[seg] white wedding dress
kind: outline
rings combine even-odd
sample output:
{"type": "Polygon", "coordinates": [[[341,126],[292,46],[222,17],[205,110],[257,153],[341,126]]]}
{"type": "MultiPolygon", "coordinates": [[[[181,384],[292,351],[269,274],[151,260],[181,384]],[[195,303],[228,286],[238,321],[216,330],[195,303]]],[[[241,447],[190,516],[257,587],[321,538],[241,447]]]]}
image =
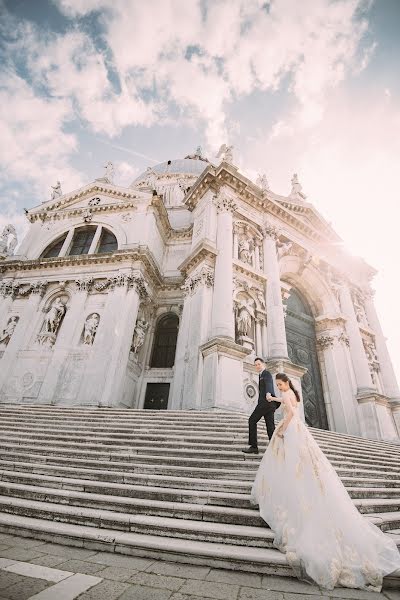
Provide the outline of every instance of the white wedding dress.
{"type": "Polygon", "coordinates": [[[251,497],[252,504],[258,504],[261,516],[275,533],[274,545],[286,554],[287,560],[299,578],[313,581],[331,591],[335,586],[380,591],[384,576],[400,568],[400,555],[395,543],[359,513],[334,469],[298,415],[296,398],[292,390],[282,393],[294,406],[294,414],[282,439],[277,434],[283,424],[283,420],[279,423],[261,462],[252,488],[251,497]]]}

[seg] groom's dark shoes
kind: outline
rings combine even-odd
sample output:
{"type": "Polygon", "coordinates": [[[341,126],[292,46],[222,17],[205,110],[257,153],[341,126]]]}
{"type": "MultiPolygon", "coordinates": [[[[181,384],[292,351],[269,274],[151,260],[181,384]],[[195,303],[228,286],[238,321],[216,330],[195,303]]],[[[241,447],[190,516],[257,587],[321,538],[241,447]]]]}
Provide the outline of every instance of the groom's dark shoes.
{"type": "Polygon", "coordinates": [[[253,446],[249,446],[248,448],[242,450],[243,453],[250,454],[258,454],[259,452],[258,448],[253,446]]]}

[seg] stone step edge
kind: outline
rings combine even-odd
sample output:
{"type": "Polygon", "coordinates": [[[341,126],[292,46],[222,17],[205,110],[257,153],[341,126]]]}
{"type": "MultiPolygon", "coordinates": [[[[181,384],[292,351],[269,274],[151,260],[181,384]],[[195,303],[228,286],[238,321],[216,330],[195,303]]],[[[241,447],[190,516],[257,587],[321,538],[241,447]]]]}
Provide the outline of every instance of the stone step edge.
{"type": "MultiPolygon", "coordinates": [[[[44,487],[4,482],[0,482],[0,490],[5,489],[15,492],[15,497],[11,494],[0,496],[0,505],[6,498],[26,500],[16,495],[19,493],[30,493],[40,495],[48,499],[51,504],[59,506],[65,506],[86,509],[85,503],[81,508],[80,504],[65,502],[69,498],[78,502],[95,502],[99,504],[120,506],[120,510],[147,507],[157,511],[171,511],[175,514],[191,512],[201,516],[201,520],[207,520],[207,516],[218,514],[234,518],[257,518],[259,514],[257,509],[251,506],[238,508],[234,507],[210,503],[198,503],[175,500],[167,501],[143,498],[120,496],[44,487]]],[[[370,499],[353,499],[354,505],[359,509],[378,509],[378,512],[382,512],[382,508],[395,507],[400,507],[400,498],[389,499],[374,498],[370,499]]],[[[44,500],[33,501],[44,504],[44,500]]],[[[90,509],[103,511],[103,508],[90,509]]],[[[119,511],[109,510],[114,513],[119,511]]],[[[399,509],[392,512],[398,513],[399,509]]],[[[371,512],[367,514],[377,514],[371,512]]]]}
{"type": "MultiPolygon", "coordinates": [[[[4,498],[0,498],[0,506],[6,507],[3,513],[0,509],[0,514],[16,514],[6,508],[27,509],[31,512],[49,515],[43,520],[54,522],[66,523],[68,518],[83,517],[90,521],[101,521],[104,525],[112,523],[117,527],[114,531],[123,531],[132,526],[152,526],[160,530],[163,526],[173,531],[179,531],[183,533],[186,529],[189,535],[197,534],[214,535],[225,535],[233,537],[241,536],[244,541],[253,539],[271,541],[273,535],[270,529],[266,524],[260,525],[246,525],[235,523],[221,523],[217,521],[207,521],[154,515],[136,514],[121,512],[116,512],[97,508],[81,507],[73,505],[56,505],[57,511],[51,502],[32,501],[21,498],[10,498],[13,502],[7,503],[4,498]],[[119,530],[118,523],[122,526],[119,530]]],[[[385,514],[389,517],[391,513],[382,513],[378,515],[371,515],[364,517],[369,521],[382,528],[400,547],[400,537],[389,533],[391,529],[387,527],[387,523],[384,519],[385,514]]],[[[400,520],[400,516],[391,522],[397,525],[400,520]]],[[[152,535],[161,535],[157,532],[152,535]]]]}
{"type": "MultiPolygon", "coordinates": [[[[186,465],[197,464],[207,464],[211,467],[223,468],[242,467],[251,463],[258,465],[262,458],[261,454],[257,455],[238,455],[231,458],[217,458],[201,457],[197,455],[193,456],[180,456],[186,454],[184,449],[176,449],[176,455],[166,456],[148,453],[124,452],[116,452],[111,449],[107,452],[98,452],[94,450],[88,450],[53,446],[36,445],[31,443],[15,445],[0,442],[0,449],[3,450],[3,455],[32,455],[45,456],[39,452],[51,453],[53,459],[57,456],[61,458],[78,458],[85,456],[92,460],[99,459],[105,462],[123,462],[119,457],[132,464],[137,464],[137,458],[142,462],[151,461],[147,464],[154,464],[155,460],[160,465],[168,463],[173,459],[183,461],[186,465]]],[[[352,460],[351,457],[331,457],[328,452],[326,456],[332,465],[352,465],[360,467],[386,469],[400,475],[397,464],[387,463],[383,460],[375,459],[352,460]]]]}
{"type": "MultiPolygon", "coordinates": [[[[94,462],[97,466],[100,461],[86,461],[83,459],[67,457],[51,457],[49,458],[45,455],[13,452],[11,453],[4,453],[1,457],[1,461],[3,465],[7,463],[11,465],[20,463],[25,464],[39,465],[43,468],[68,468],[68,466],[73,465],[71,468],[78,468],[82,465],[90,465],[94,462]],[[22,461],[18,460],[21,456],[36,459],[31,461],[22,461]],[[4,459],[9,456],[17,457],[17,459],[7,460],[4,459]]],[[[256,471],[245,471],[238,469],[214,469],[202,467],[173,465],[174,472],[188,473],[212,473],[218,475],[222,472],[231,474],[237,478],[242,475],[247,477],[241,481],[245,481],[254,478],[256,471]]],[[[150,469],[163,468],[168,470],[168,466],[157,463],[125,463],[122,461],[102,461],[105,465],[113,467],[120,467],[123,465],[132,469],[132,473],[139,473],[138,469],[150,469]]],[[[400,473],[396,473],[391,471],[357,468],[357,470],[349,468],[349,466],[335,466],[336,473],[344,472],[347,474],[355,472],[368,475],[381,473],[396,481],[400,478],[400,473]]],[[[128,474],[130,471],[119,471],[115,469],[105,469],[113,473],[118,472],[128,474]]],[[[97,470],[89,468],[86,469],[91,472],[97,470]]]]}
{"type": "MultiPolygon", "coordinates": [[[[311,426],[310,431],[315,435],[333,441],[349,441],[366,445],[378,447],[391,447],[396,452],[400,452],[400,447],[398,443],[393,442],[386,440],[376,440],[364,438],[360,436],[353,436],[348,434],[313,428],[311,426]]],[[[156,419],[147,421],[141,420],[135,420],[139,424],[147,425],[154,422],[154,425],[167,427],[171,425],[168,421],[158,418],[156,422],[156,419]]],[[[35,422],[40,423],[39,419],[33,417],[28,420],[21,421],[15,419],[20,415],[16,415],[14,420],[6,417],[8,423],[14,424],[23,423],[31,423],[35,422]]],[[[247,415],[243,415],[238,424],[234,424],[233,429],[241,431],[247,427],[247,415]]],[[[104,429],[108,429],[111,424],[101,418],[97,423],[96,427],[104,429]]],[[[126,418],[120,421],[113,419],[111,421],[114,425],[120,422],[124,429],[128,429],[126,418]]],[[[188,421],[196,426],[203,422],[203,426],[207,424],[204,420],[197,423],[193,423],[194,419],[192,418],[188,421]]],[[[181,418],[175,422],[182,427],[187,426],[181,418]]],[[[227,424],[223,425],[219,424],[220,429],[225,430],[231,427],[227,424]]],[[[54,423],[62,419],[56,419],[52,413],[48,413],[54,423]]],[[[81,424],[83,428],[93,427],[93,424],[89,425],[81,424]]],[[[76,426],[76,423],[71,422],[70,427],[76,426]]],[[[60,421],[67,427],[65,420],[60,421]]],[[[87,415],[85,415],[85,420],[87,423],[87,415]]],[[[262,424],[259,425],[262,429],[262,424]]]]}
{"type": "MultiPolygon", "coordinates": [[[[118,412],[125,416],[135,413],[140,415],[145,414],[152,415],[158,418],[164,414],[169,416],[172,415],[178,417],[184,415],[191,416],[216,415],[217,419],[223,416],[234,416],[240,419],[246,420],[248,415],[239,411],[225,411],[221,410],[199,411],[154,411],[139,409],[122,409],[107,407],[92,407],[92,412],[97,414],[97,411],[108,411],[110,415],[114,415],[118,412]]],[[[10,412],[14,411],[19,412],[31,411],[36,413],[41,410],[53,418],[56,411],[67,410],[76,415],[80,409],[83,416],[87,417],[88,410],[84,408],[66,407],[58,407],[54,405],[34,405],[24,406],[7,403],[0,403],[0,411],[6,408],[5,412],[10,412]]],[[[326,436],[340,436],[348,439],[361,440],[366,439],[359,436],[326,430],[319,430],[315,428],[310,429],[323,432],[326,436]]],[[[394,449],[398,450],[399,446],[397,441],[385,440],[368,440],[374,445],[378,444],[391,445],[394,449]]]]}
{"type": "MultiPolygon", "coordinates": [[[[130,482],[123,481],[119,482],[105,481],[85,478],[84,475],[93,474],[98,473],[99,477],[105,474],[110,474],[110,471],[104,471],[100,470],[68,467],[64,467],[59,465],[44,465],[41,463],[21,462],[9,463],[0,459],[0,474],[8,475],[14,473],[19,474],[24,477],[37,477],[38,473],[32,472],[35,469],[39,471],[47,470],[50,471],[60,472],[60,475],[47,475],[41,472],[40,474],[41,478],[48,478],[51,480],[69,480],[73,482],[81,481],[90,484],[94,482],[111,484],[126,485],[137,485],[130,482]],[[63,475],[63,470],[74,470],[83,474],[81,477],[70,477],[67,475],[63,475]],[[30,471],[18,471],[18,467],[25,467],[30,467],[30,471]],[[14,468],[5,469],[6,464],[14,468]]],[[[121,472],[115,471],[116,477],[135,477],[139,480],[154,482],[170,482],[178,485],[183,483],[189,484],[196,491],[196,485],[201,485],[227,487],[235,487],[249,491],[252,486],[252,480],[224,479],[213,479],[181,477],[177,477],[159,474],[144,474],[138,473],[131,475],[121,472]]],[[[371,489],[391,489],[394,487],[388,484],[398,483],[392,479],[375,478],[342,476],[341,480],[346,482],[351,485],[357,482],[362,484],[373,483],[377,483],[382,484],[379,486],[371,486],[371,489]],[[381,486],[386,483],[387,487],[381,486]]],[[[364,489],[362,485],[353,487],[355,489],[364,489]]],[[[168,489],[174,487],[169,485],[168,489]]],[[[164,487],[158,486],[154,485],[154,487],[164,487]]],[[[147,485],[152,486],[149,482],[147,485]]]]}
{"type": "MultiPolygon", "coordinates": [[[[185,488],[148,485],[142,485],[138,483],[126,483],[106,482],[99,480],[92,480],[71,478],[67,477],[62,478],[53,476],[42,475],[39,483],[35,483],[35,487],[40,487],[68,491],[75,491],[91,493],[90,488],[101,487],[109,493],[106,495],[121,497],[133,497],[126,494],[118,494],[118,490],[124,490],[127,492],[141,492],[146,494],[165,495],[181,495],[188,498],[191,497],[207,499],[225,499],[233,501],[237,500],[241,501],[250,499],[251,481],[247,487],[247,490],[235,492],[223,490],[212,490],[196,489],[195,487],[185,488]],[[78,487],[85,488],[80,490],[73,489],[78,487]],[[50,484],[58,484],[55,487],[50,484]]],[[[15,471],[8,471],[0,469],[0,490],[3,482],[5,486],[10,483],[21,485],[31,485],[27,482],[18,484],[18,479],[32,480],[37,479],[34,475],[28,473],[15,471]],[[17,481],[8,481],[12,478],[16,479],[17,481]]],[[[400,488],[372,487],[361,487],[357,486],[353,487],[346,485],[348,493],[361,493],[374,495],[375,493],[392,495],[397,494],[400,502],[400,488]]],[[[196,502],[196,504],[202,504],[202,502],[196,502]]]]}
{"type": "MultiPolygon", "coordinates": [[[[48,437],[44,435],[26,436],[21,437],[22,433],[18,431],[18,435],[6,435],[7,430],[0,429],[0,440],[13,441],[17,440],[23,442],[17,445],[26,445],[31,446],[38,441],[40,448],[47,441],[53,444],[52,448],[63,449],[73,449],[77,451],[85,451],[105,453],[111,452],[120,453],[123,449],[128,454],[139,454],[149,448],[155,452],[182,452],[207,457],[214,452],[216,456],[234,457],[239,454],[246,444],[227,444],[222,448],[217,444],[208,444],[206,448],[188,447],[188,442],[180,442],[176,445],[171,441],[159,440],[156,445],[162,444],[154,449],[152,440],[143,440],[144,445],[140,446],[132,444],[127,440],[120,440],[126,443],[114,443],[105,444],[103,439],[94,439],[87,442],[68,439],[61,436],[52,436],[48,437]]],[[[365,451],[352,452],[351,457],[359,461],[366,461],[371,460],[380,464],[397,465],[399,461],[395,457],[387,456],[382,458],[365,451]]],[[[327,456],[348,457],[349,453],[349,448],[338,449],[320,444],[327,456]]],[[[260,446],[259,458],[264,450],[264,445],[260,446]]],[[[117,440],[109,440],[114,442],[117,440]]]]}
{"type": "MultiPolygon", "coordinates": [[[[214,439],[216,443],[230,440],[245,436],[247,430],[244,426],[241,431],[230,431],[226,429],[222,431],[212,432],[208,429],[202,430],[191,430],[195,435],[185,436],[189,442],[199,441],[200,442],[205,439],[214,439]],[[226,437],[217,437],[217,435],[226,437]]],[[[318,441],[321,446],[328,447],[334,450],[348,449],[351,447],[354,451],[363,452],[371,452],[371,441],[360,438],[356,438],[360,443],[350,446],[345,439],[341,439],[333,441],[328,440],[325,436],[321,437],[312,431],[314,438],[318,441]]],[[[130,428],[126,428],[126,435],[135,434],[147,438],[151,436],[166,438],[166,437],[172,441],[180,438],[178,434],[165,436],[160,434],[160,427],[150,434],[146,428],[147,433],[141,434],[134,431],[130,428]]],[[[99,432],[94,428],[86,427],[80,431],[83,433],[87,432],[93,435],[106,433],[116,435],[123,435],[124,433],[120,430],[112,432],[108,427],[102,427],[99,432]]],[[[397,457],[400,453],[400,447],[395,447],[395,452],[385,453],[385,456],[392,457],[397,457]]],[[[383,447],[379,445],[373,448],[374,453],[383,451],[383,447]]],[[[43,430],[37,425],[36,430],[43,432],[43,430]]],[[[71,426],[76,433],[76,427],[71,426]]],[[[68,430],[64,429],[63,431],[67,434],[68,430]]],[[[18,427],[14,431],[20,431],[18,427]]],[[[170,431],[169,427],[166,431],[170,431]]],[[[187,431],[186,427],[183,431],[187,431]]],[[[51,431],[56,431],[52,428],[51,431]]],[[[381,442],[376,443],[381,445],[381,442]]]]}
{"type": "MultiPolygon", "coordinates": [[[[285,556],[277,550],[268,548],[261,548],[169,538],[144,534],[136,534],[62,523],[56,523],[40,519],[0,513],[0,532],[34,539],[97,551],[107,551],[113,553],[194,565],[200,565],[236,571],[282,576],[293,578],[293,573],[286,560],[285,556]]],[[[400,582],[400,569],[384,579],[384,589],[398,588],[400,582]]]]}

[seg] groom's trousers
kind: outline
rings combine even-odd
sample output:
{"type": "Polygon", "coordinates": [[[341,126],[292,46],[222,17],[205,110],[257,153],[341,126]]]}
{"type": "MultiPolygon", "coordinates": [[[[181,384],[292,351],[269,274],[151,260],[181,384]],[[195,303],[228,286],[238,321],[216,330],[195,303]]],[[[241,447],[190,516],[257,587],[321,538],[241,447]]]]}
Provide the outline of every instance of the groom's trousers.
{"type": "Polygon", "coordinates": [[[265,400],[263,403],[258,403],[256,407],[253,412],[249,418],[249,445],[253,447],[258,447],[257,440],[257,424],[260,419],[264,417],[266,425],[267,433],[270,440],[275,430],[274,416],[275,408],[269,405],[265,406],[266,402],[265,400]]]}

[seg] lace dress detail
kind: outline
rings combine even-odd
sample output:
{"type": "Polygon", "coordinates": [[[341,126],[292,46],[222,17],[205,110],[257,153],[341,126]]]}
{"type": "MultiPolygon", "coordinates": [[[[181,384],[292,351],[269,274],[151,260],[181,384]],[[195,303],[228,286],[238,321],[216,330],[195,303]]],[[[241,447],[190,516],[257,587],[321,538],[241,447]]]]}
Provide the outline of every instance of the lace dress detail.
{"type": "MultiPolygon", "coordinates": [[[[258,504],[261,516],[275,533],[274,545],[286,555],[287,560],[299,578],[314,582],[329,590],[339,586],[374,591],[381,591],[383,577],[400,568],[400,555],[395,543],[376,527],[366,520],[358,511],[334,469],[300,418],[297,407],[282,439],[278,434],[283,424],[283,419],[278,425],[260,464],[251,492],[252,504],[258,504]]],[[[296,398],[290,389],[285,395],[291,402],[296,398]]]]}

